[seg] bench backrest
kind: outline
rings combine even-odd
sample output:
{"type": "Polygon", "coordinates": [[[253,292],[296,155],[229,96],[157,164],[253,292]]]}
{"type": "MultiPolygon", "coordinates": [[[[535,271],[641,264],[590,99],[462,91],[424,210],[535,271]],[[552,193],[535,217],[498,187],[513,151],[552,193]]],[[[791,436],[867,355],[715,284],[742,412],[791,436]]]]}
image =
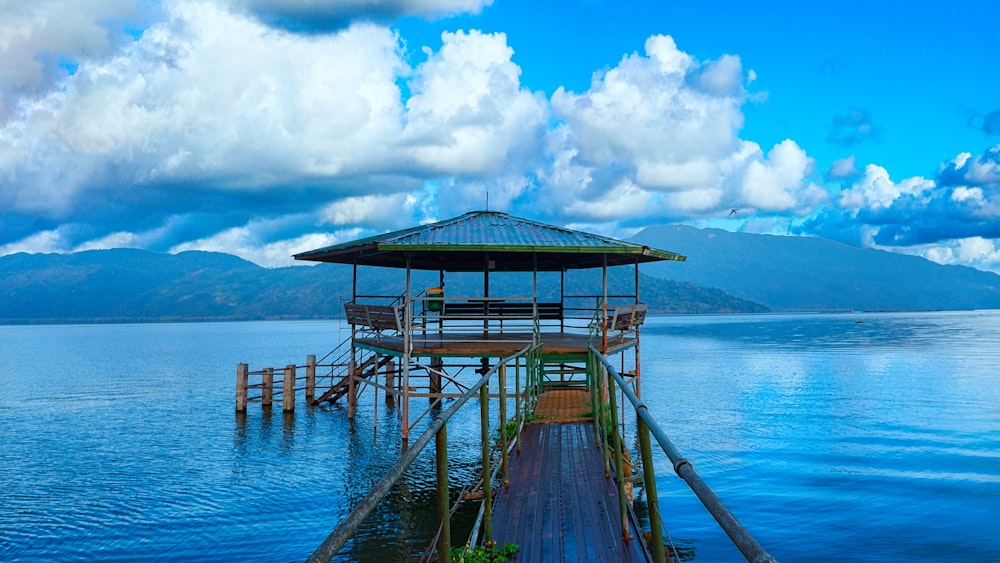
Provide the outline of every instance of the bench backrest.
{"type": "Polygon", "coordinates": [[[563,320],[563,303],[555,302],[548,303],[512,302],[492,301],[490,302],[445,302],[442,317],[447,319],[466,320],[480,320],[487,316],[497,319],[509,318],[532,319],[537,305],[538,319],[543,320],[563,320]]]}
{"type": "Polygon", "coordinates": [[[609,317],[608,322],[610,330],[623,331],[629,331],[643,324],[647,311],[647,304],[639,304],[620,306],[615,306],[613,313],[609,317]]]}
{"type": "Polygon", "coordinates": [[[348,324],[368,327],[377,330],[393,330],[398,332],[402,332],[402,326],[399,313],[398,308],[393,306],[365,305],[353,303],[345,303],[345,314],[348,324]]]}

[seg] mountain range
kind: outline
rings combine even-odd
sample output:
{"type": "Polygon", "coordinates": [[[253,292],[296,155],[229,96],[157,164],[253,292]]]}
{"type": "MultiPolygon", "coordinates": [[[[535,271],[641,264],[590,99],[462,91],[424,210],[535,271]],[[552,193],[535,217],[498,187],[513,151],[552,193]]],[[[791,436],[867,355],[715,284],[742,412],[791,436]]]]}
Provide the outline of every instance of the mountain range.
{"type": "Polygon", "coordinates": [[[630,240],[642,244],[687,255],[685,263],[656,263],[642,266],[642,271],[648,275],[720,289],[736,297],[760,303],[776,311],[830,311],[859,310],[876,311],[1000,309],[1000,275],[962,266],[938,264],[920,257],[872,249],[857,248],[821,238],[737,233],[716,229],[700,229],[679,224],[644,229],[630,240]]]}
{"type": "MultiPolygon", "coordinates": [[[[352,297],[352,267],[323,263],[312,266],[298,266],[268,269],[229,254],[195,251],[170,254],[130,249],[84,251],[70,254],[17,254],[0,257],[0,323],[128,322],[334,318],[341,315],[344,303],[352,297]]],[[[642,275],[640,285],[643,298],[653,312],[673,313],[766,312],[767,307],[687,282],[675,282],[642,275]]],[[[401,295],[404,290],[404,275],[371,275],[362,268],[357,292],[369,295],[401,295]]],[[[491,296],[530,295],[531,275],[508,274],[491,276],[491,296]]],[[[448,274],[449,295],[482,295],[482,277],[474,274],[448,274]]],[[[599,294],[600,273],[595,271],[574,278],[576,294],[599,294]]],[[[609,276],[612,292],[623,294],[634,286],[634,273],[617,268],[609,276]]],[[[438,273],[414,272],[413,288],[437,286],[438,273]]],[[[558,298],[558,286],[550,283],[539,287],[540,300],[553,300],[558,298]]]]}
{"type": "MultiPolygon", "coordinates": [[[[631,240],[686,255],[688,261],[643,264],[640,275],[641,298],[656,313],[758,313],[771,311],[944,310],[1000,308],[1000,275],[965,267],[940,265],[921,258],[877,250],[855,248],[819,238],[758,235],[674,225],[644,229],[631,240]]],[[[268,269],[229,254],[195,251],[170,254],[130,249],[112,249],[63,254],[17,254],[0,257],[0,323],[119,322],[338,318],[352,291],[352,268],[329,263],[268,269]]],[[[403,276],[369,275],[360,270],[358,293],[396,296],[403,292],[403,276]]],[[[530,295],[531,274],[491,276],[491,296],[530,295]]],[[[482,295],[482,277],[474,274],[448,274],[448,295],[482,295]]],[[[599,295],[600,273],[593,271],[567,275],[568,293],[599,295]]],[[[609,277],[612,293],[627,294],[635,281],[631,268],[612,268],[609,277]]],[[[413,288],[438,286],[437,273],[414,272],[413,288]]],[[[540,300],[558,299],[558,284],[539,284],[540,300]]]]}

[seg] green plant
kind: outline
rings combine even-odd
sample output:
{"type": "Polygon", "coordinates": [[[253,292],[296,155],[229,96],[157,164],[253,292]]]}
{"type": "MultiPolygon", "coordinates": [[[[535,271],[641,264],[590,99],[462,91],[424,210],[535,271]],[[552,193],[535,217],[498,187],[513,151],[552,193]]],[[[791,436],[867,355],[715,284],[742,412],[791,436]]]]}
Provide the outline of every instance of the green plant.
{"type": "Polygon", "coordinates": [[[466,563],[490,563],[508,561],[518,550],[518,546],[507,541],[503,546],[499,546],[494,542],[488,542],[483,546],[451,548],[451,560],[466,563]]]}

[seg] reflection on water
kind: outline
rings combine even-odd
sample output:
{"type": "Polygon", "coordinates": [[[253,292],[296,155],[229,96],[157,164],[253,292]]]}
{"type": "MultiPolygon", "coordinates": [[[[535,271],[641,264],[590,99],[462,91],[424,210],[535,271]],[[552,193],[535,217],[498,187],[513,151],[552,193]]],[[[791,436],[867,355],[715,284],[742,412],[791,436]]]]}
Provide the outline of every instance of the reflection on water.
{"type": "MultiPolygon", "coordinates": [[[[196,324],[0,327],[0,427],[4,428],[0,488],[0,561],[199,560],[294,561],[309,554],[397,459],[400,449],[398,412],[366,394],[353,424],[341,406],[264,412],[256,403],[244,414],[234,414],[233,374],[238,361],[265,368],[332,349],[340,327],[334,321],[196,324]]],[[[672,440],[759,541],[780,560],[1000,560],[994,520],[1000,506],[1000,314],[993,312],[955,313],[654,317],[643,331],[643,397],[672,440]]],[[[406,561],[435,533],[432,450],[419,457],[402,485],[386,498],[339,560],[406,561]]],[[[664,523],[685,561],[730,561],[740,557],[660,454],[655,459],[664,523]]],[[[472,409],[448,428],[452,495],[477,472],[478,410],[472,409]]],[[[458,513],[453,537],[464,538],[478,507],[472,505],[458,513]]]]}

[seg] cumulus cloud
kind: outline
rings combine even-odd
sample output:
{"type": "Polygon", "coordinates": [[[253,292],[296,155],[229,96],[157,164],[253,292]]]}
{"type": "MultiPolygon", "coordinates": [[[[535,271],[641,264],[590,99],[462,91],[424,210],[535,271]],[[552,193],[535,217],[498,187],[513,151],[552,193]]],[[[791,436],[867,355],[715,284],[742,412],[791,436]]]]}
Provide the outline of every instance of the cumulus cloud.
{"type": "Polygon", "coordinates": [[[125,27],[141,20],[136,3],[132,0],[32,0],[0,3],[0,77],[0,122],[15,116],[19,100],[44,94],[58,82],[68,76],[71,70],[79,61],[109,56],[115,48],[126,41],[125,27]]]}
{"type": "Polygon", "coordinates": [[[1000,247],[997,240],[992,240],[977,236],[946,241],[940,244],[911,248],[911,253],[922,256],[937,263],[949,265],[962,265],[1000,272],[1000,247]]]}
{"type": "Polygon", "coordinates": [[[777,144],[766,155],[756,143],[741,140],[738,134],[743,124],[742,104],[747,100],[745,77],[739,57],[727,55],[713,61],[701,62],[679,49],[670,36],[652,36],[645,42],[645,55],[628,54],[614,68],[594,76],[589,90],[578,94],[559,87],[551,98],[553,113],[561,122],[550,135],[547,148],[552,164],[544,172],[541,195],[551,206],[565,209],[577,221],[609,220],[640,216],[671,217],[710,216],[730,207],[750,207],[769,212],[803,209],[825,198],[820,188],[807,182],[815,164],[792,140],[777,144]]]}
{"type": "Polygon", "coordinates": [[[412,15],[427,18],[434,18],[464,13],[477,14],[485,7],[491,5],[493,0],[219,0],[239,9],[244,10],[268,25],[292,31],[308,33],[323,33],[341,30],[358,21],[388,23],[400,18],[412,15]]]}
{"type": "Polygon", "coordinates": [[[359,23],[336,33],[315,37],[277,31],[210,2],[180,1],[167,4],[164,21],[151,26],[125,50],[105,59],[84,61],[59,87],[37,96],[22,96],[17,117],[0,126],[0,242],[11,248],[75,249],[118,241],[161,249],[172,248],[186,240],[211,241],[219,233],[252,225],[261,218],[311,213],[313,226],[384,228],[426,219],[436,213],[426,186],[437,177],[448,190],[467,191],[480,202],[486,189],[507,205],[530,183],[525,178],[535,166],[548,117],[546,99],[520,87],[520,71],[503,34],[445,33],[442,48],[414,68],[405,63],[400,39],[389,28],[359,23]],[[378,212],[358,213],[368,202],[377,202],[378,212]],[[60,236],[36,237],[44,229],[60,236]],[[399,88],[407,80],[408,98],[399,88]]]}
{"type": "Polygon", "coordinates": [[[474,31],[442,34],[444,44],[438,53],[429,53],[429,59],[419,67],[410,87],[412,94],[406,103],[407,121],[403,141],[419,167],[443,174],[499,173],[512,159],[536,153],[543,133],[547,116],[544,99],[521,88],[519,67],[511,61],[513,50],[508,46],[504,34],[489,34],[474,31]]]}
{"type": "Polygon", "coordinates": [[[793,228],[793,232],[817,235],[861,246],[877,246],[902,250],[944,263],[980,263],[985,267],[995,267],[993,255],[984,250],[986,242],[992,245],[1000,236],[1000,145],[979,156],[963,153],[943,164],[935,178],[912,177],[895,182],[884,167],[870,164],[865,167],[864,174],[839,193],[833,202],[836,206],[824,210],[793,228]]]}
{"type": "Polygon", "coordinates": [[[880,131],[874,124],[869,109],[853,109],[849,113],[836,115],[832,118],[832,126],[827,138],[827,142],[848,148],[864,142],[880,142],[880,131]]]}
{"type": "Polygon", "coordinates": [[[834,161],[830,169],[827,174],[827,178],[835,180],[839,180],[852,178],[857,176],[861,173],[856,164],[856,159],[854,155],[834,161]]]}
{"type": "MultiPolygon", "coordinates": [[[[744,105],[756,95],[748,90],[755,77],[734,54],[702,61],[681,50],[671,37],[658,35],[608,69],[594,74],[589,87],[579,93],[560,88],[549,98],[523,86],[514,48],[503,34],[473,30],[444,32],[439,49],[408,47],[405,39],[379,22],[406,15],[428,17],[481,10],[489,0],[350,0],[166,0],[141,32],[125,32],[136,5],[120,0],[41,0],[42,21],[27,7],[0,6],[1,23],[0,48],[13,65],[0,68],[0,91],[10,116],[0,122],[0,254],[20,251],[47,252],[126,246],[173,252],[192,249],[227,251],[269,266],[289,264],[292,253],[487,207],[615,235],[656,222],[713,220],[739,207],[745,228],[774,230],[791,222],[796,230],[866,245],[907,246],[943,261],[992,260],[984,244],[1000,224],[1000,145],[976,157],[967,152],[942,165],[936,177],[893,180],[883,167],[858,165],[853,156],[835,162],[825,176],[844,186],[834,197],[817,183],[816,162],[791,138],[767,148],[740,137],[744,105]],[[45,23],[63,9],[79,30],[59,38],[60,23],[45,23]],[[87,57],[46,59],[37,53],[85,50],[87,57]],[[280,13],[289,18],[274,22],[265,15],[280,13]]],[[[842,139],[860,142],[877,134],[864,111],[844,119],[842,139]]]]}

